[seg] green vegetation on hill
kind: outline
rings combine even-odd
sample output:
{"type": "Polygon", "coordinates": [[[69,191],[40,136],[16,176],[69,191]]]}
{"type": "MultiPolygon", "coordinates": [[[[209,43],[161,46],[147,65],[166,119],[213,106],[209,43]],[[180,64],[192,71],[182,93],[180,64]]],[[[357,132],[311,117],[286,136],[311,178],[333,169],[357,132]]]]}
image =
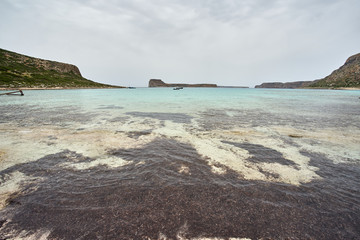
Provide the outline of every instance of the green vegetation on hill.
{"type": "Polygon", "coordinates": [[[74,65],[39,59],[0,49],[0,88],[103,88],[116,87],[114,86],[98,83],[97,83],[82,77],[78,68],[74,65]]]}
{"type": "Polygon", "coordinates": [[[275,82],[263,83],[260,85],[255,86],[255,88],[320,88],[331,89],[354,88],[360,88],[360,53],[348,58],[344,65],[338,69],[334,71],[328,76],[322,79],[311,81],[303,81],[282,83],[280,82],[275,82]]]}
{"type": "Polygon", "coordinates": [[[348,58],[344,65],[339,68],[331,73],[330,75],[311,84],[309,87],[320,88],[360,88],[360,53],[348,58]]]}

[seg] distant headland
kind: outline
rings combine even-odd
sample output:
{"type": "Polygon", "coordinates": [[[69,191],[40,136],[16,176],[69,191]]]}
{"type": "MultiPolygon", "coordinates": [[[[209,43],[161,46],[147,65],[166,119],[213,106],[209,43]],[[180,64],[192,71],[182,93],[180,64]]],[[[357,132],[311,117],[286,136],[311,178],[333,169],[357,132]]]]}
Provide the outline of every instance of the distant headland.
{"type": "Polygon", "coordinates": [[[204,87],[215,88],[218,86],[215,84],[189,84],[177,83],[173,83],[169,84],[164,82],[160,79],[150,79],[149,82],[148,87],[204,87]]]}
{"type": "Polygon", "coordinates": [[[0,49],[0,89],[60,89],[83,88],[121,88],[119,87],[95,82],[87,79],[82,76],[78,67],[74,65],[70,64],[36,58],[27,56],[2,49],[0,49]]]}
{"type": "Polygon", "coordinates": [[[195,87],[214,88],[247,88],[249,87],[239,86],[219,86],[216,84],[209,84],[205,83],[199,84],[191,84],[177,83],[173,83],[169,84],[164,82],[160,79],[150,79],[148,85],[148,87],[195,87]]]}
{"type": "Polygon", "coordinates": [[[360,53],[348,58],[344,64],[338,69],[334,71],[326,77],[322,79],[311,81],[303,81],[280,83],[282,82],[273,82],[263,83],[260,85],[255,86],[255,88],[313,88],[336,89],[360,89],[360,53]]]}

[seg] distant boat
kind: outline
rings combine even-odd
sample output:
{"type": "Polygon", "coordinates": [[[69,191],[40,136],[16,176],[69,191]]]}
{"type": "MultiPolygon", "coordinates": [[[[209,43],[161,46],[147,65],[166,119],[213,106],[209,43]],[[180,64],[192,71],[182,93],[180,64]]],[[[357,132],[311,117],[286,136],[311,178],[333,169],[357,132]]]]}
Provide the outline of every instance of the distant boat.
{"type": "Polygon", "coordinates": [[[136,87],[128,87],[128,89],[136,89],[136,87]]]}
{"type": "Polygon", "coordinates": [[[24,96],[24,94],[22,90],[17,90],[15,91],[3,93],[0,93],[0,95],[17,95],[24,96]]]}
{"type": "Polygon", "coordinates": [[[173,88],[173,90],[180,90],[184,88],[182,87],[177,87],[173,88]]]}

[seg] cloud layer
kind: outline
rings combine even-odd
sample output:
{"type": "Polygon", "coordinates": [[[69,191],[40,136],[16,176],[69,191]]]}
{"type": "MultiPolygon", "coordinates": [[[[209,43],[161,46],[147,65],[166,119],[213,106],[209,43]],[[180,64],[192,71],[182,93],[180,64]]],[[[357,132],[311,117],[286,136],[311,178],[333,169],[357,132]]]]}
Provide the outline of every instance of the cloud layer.
{"type": "Polygon", "coordinates": [[[276,0],[272,1],[262,0],[201,0],[197,1],[181,0],[106,0],[71,1],[35,0],[31,1],[19,0],[2,0],[0,4],[0,47],[33,56],[76,64],[87,78],[100,82],[129,86],[146,86],[149,78],[161,78],[167,82],[199,83],[204,82],[222,85],[240,85],[251,86],[268,81],[286,81],[309,80],[323,77],[342,64],[350,55],[360,52],[360,2],[356,0],[276,0]]]}

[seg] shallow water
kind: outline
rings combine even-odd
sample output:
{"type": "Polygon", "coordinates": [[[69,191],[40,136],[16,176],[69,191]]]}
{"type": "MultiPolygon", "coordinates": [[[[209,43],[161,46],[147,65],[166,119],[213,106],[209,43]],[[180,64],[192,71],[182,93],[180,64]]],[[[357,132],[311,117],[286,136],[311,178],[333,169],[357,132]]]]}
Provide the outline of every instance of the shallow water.
{"type": "Polygon", "coordinates": [[[271,239],[360,239],[360,182],[360,91],[299,90],[245,89],[213,89],[197,88],[174,91],[170,88],[139,89],[26,91],[24,96],[2,96],[0,102],[0,238],[11,239],[95,239],[226,239],[230,238],[271,239]]]}

